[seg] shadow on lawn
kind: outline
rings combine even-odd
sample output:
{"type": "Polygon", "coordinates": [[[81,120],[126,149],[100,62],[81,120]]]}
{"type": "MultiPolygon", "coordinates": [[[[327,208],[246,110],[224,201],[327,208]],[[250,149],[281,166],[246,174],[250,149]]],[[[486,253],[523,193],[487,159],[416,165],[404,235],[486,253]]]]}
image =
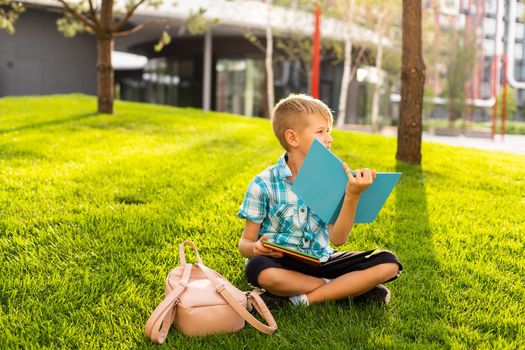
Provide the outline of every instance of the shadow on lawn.
{"type": "Polygon", "coordinates": [[[440,284],[441,269],[433,246],[431,225],[429,219],[427,204],[427,198],[422,167],[399,162],[396,165],[396,171],[403,173],[396,189],[396,209],[394,233],[395,252],[403,264],[404,270],[398,281],[394,282],[398,285],[396,302],[400,319],[395,320],[399,325],[393,324],[402,343],[428,344],[434,346],[447,346],[446,326],[443,320],[443,303],[445,299],[440,284]]]}
{"type": "Polygon", "coordinates": [[[89,113],[84,113],[66,118],[59,119],[40,122],[32,124],[28,124],[12,128],[8,128],[0,129],[0,135],[9,133],[14,132],[27,130],[41,128],[51,126],[55,126],[71,122],[78,121],[99,114],[95,112],[87,112],[89,113]]]}

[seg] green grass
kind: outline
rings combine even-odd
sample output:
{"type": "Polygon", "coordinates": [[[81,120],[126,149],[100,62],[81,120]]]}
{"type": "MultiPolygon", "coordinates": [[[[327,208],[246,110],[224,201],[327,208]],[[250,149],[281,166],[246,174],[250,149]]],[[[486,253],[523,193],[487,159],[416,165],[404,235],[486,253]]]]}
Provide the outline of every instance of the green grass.
{"type": "Polygon", "coordinates": [[[356,226],[344,249],[362,250],[378,247],[393,250],[404,264],[403,276],[389,285],[394,296],[389,307],[326,304],[303,308],[288,308],[273,312],[280,328],[274,336],[264,336],[248,326],[238,333],[188,339],[173,329],[163,347],[151,344],[143,335],[144,322],[163,297],[165,275],[178,263],[176,251],[181,240],[194,240],[206,264],[222,273],[241,289],[248,290],[243,274],[243,260],[236,247],[244,223],[235,216],[251,177],[275,162],[282,151],[272,135],[269,121],[186,109],[117,102],[115,116],[93,114],[97,103],[93,97],[73,95],[0,99],[0,348],[210,349],[225,348],[237,349],[460,348],[525,348],[525,250],[525,158],[521,156],[424,143],[422,167],[395,163],[396,139],[334,131],[334,151],[353,167],[369,166],[382,171],[400,170],[405,174],[374,224],[356,226]]]}

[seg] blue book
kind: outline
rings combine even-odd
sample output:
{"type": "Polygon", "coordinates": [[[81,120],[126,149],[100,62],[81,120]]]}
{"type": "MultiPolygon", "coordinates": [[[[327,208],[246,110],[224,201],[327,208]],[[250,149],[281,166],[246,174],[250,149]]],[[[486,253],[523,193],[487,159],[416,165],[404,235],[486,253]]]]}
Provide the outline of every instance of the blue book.
{"type": "MultiPolygon", "coordinates": [[[[315,139],[300,169],[292,186],[294,193],[305,202],[307,206],[327,224],[335,223],[343,203],[348,177],[343,167],[343,162],[322,144],[315,139]]],[[[401,176],[400,172],[378,172],[373,184],[361,194],[356,213],[354,223],[370,223],[375,219],[401,176]]]]}

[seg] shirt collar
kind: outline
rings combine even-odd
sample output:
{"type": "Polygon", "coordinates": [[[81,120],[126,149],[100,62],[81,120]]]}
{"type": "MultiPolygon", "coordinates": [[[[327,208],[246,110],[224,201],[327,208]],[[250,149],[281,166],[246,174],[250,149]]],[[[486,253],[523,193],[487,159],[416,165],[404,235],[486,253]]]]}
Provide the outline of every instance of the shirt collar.
{"type": "Polygon", "coordinates": [[[292,176],[292,173],[286,161],[288,157],[287,153],[285,153],[279,158],[277,166],[277,171],[280,177],[285,178],[292,176]]]}

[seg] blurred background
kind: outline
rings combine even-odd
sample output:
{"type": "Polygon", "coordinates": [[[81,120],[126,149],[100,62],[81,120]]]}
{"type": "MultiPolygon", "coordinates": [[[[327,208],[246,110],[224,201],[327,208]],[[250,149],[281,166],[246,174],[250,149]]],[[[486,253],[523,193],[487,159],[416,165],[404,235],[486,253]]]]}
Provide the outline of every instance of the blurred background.
{"type": "MultiPolygon", "coordinates": [[[[120,31],[140,29],[130,35],[115,37],[111,62],[114,69],[114,94],[117,99],[204,109],[258,117],[269,117],[268,94],[274,94],[275,101],[293,92],[312,93],[312,82],[316,17],[319,22],[319,77],[318,96],[329,105],[337,119],[337,127],[387,132],[398,124],[400,95],[401,37],[402,1],[342,0],[309,1],[295,0],[254,1],[198,0],[187,1],[178,0],[141,4],[120,31]],[[269,87],[267,66],[268,40],[272,40],[273,92],[269,87]]],[[[525,3],[518,0],[423,0],[423,53],[426,66],[423,114],[423,128],[430,133],[490,137],[494,124],[499,130],[502,118],[507,119],[505,133],[525,134],[525,63],[524,59],[525,3]]],[[[5,18],[0,36],[0,96],[35,95],[78,92],[97,95],[97,42],[90,31],[64,15],[63,0],[20,1],[25,11],[14,21],[5,18]]],[[[131,2],[121,1],[114,4],[116,18],[122,17],[131,2]]],[[[88,1],[70,2],[77,7],[88,13],[88,1]]],[[[9,9],[15,2],[1,0],[0,8],[9,9]]],[[[98,9],[102,2],[92,0],[91,5],[98,9]]]]}

